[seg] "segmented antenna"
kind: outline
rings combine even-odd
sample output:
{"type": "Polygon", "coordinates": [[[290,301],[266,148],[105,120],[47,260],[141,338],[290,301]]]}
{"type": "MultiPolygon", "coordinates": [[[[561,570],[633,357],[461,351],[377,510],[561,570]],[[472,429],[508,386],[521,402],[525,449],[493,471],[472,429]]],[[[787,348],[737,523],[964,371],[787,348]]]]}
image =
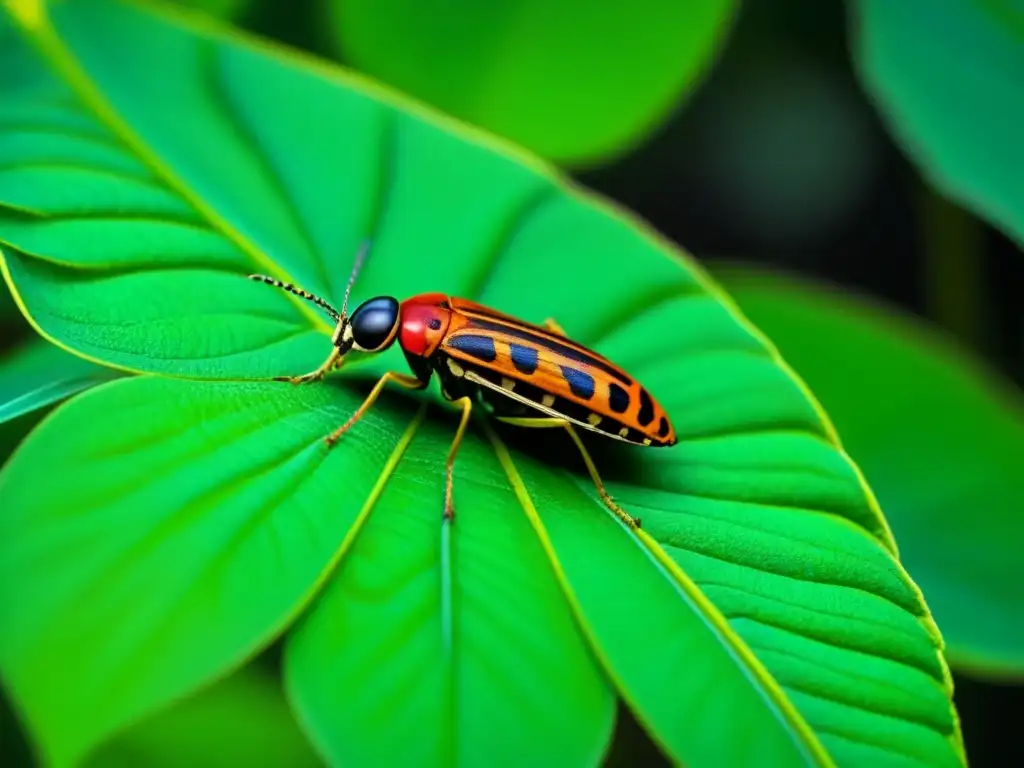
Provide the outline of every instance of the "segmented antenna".
{"type": "Polygon", "coordinates": [[[307,291],[269,276],[257,274],[252,274],[248,278],[274,286],[299,296],[317,305],[326,311],[334,321],[339,321],[340,317],[338,311],[320,297],[307,291]]]}
{"type": "Polygon", "coordinates": [[[349,297],[359,271],[368,252],[369,248],[370,240],[366,239],[361,244],[354,263],[344,295],[341,311],[342,316],[346,314],[349,297]]]}

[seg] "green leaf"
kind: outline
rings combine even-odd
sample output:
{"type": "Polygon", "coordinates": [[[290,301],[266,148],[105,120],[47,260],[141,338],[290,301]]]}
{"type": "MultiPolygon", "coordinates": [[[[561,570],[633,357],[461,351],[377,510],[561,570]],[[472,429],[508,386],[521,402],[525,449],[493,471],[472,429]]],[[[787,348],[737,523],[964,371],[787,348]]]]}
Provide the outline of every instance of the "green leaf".
{"type": "Polygon", "coordinates": [[[175,768],[186,765],[260,765],[302,768],[323,765],[295,721],[277,681],[266,672],[250,665],[132,728],[95,755],[87,764],[91,768],[135,768],[142,765],[152,768],[175,768]]]}
{"type": "Polygon", "coordinates": [[[855,0],[854,13],[855,58],[863,84],[878,106],[892,133],[933,184],[948,195],[1024,244],[1024,198],[1020,193],[1019,179],[1024,175],[1024,103],[1019,96],[1024,90],[1024,10],[1011,0],[950,0],[941,3],[928,0],[855,0]]]}
{"type": "Polygon", "coordinates": [[[395,759],[529,762],[548,740],[568,764],[595,764],[607,742],[617,694],[672,760],[695,766],[745,764],[756,754],[778,765],[830,764],[959,765],[963,755],[939,638],[921,597],[897,560],[885,521],[814,401],[691,260],[624,213],[569,185],[537,162],[341,72],[173,13],[118,0],[54,4],[46,21],[20,0],[16,23],[1,27],[0,95],[8,106],[0,146],[17,183],[0,181],[0,231],[6,275],[36,327],[71,349],[119,367],[153,373],[95,387],[55,409],[0,473],[0,667],[44,752],[56,763],[72,762],[163,705],[236,668],[284,632],[289,690],[302,723],[322,753],[336,761],[395,759]],[[468,432],[455,463],[456,523],[441,524],[442,466],[455,423],[447,409],[415,416],[405,395],[385,396],[331,452],[321,441],[361,403],[371,373],[403,364],[399,348],[343,370],[335,381],[305,386],[237,380],[303,372],[323,361],[332,330],[312,306],[243,277],[257,269],[300,284],[339,304],[357,246],[368,235],[375,245],[352,298],[447,290],[538,322],[548,315],[638,376],[673,415],[681,443],[663,451],[593,446],[612,493],[644,519],[645,533],[634,534],[617,523],[575,461],[567,435],[468,432]],[[510,739],[496,759],[493,739],[510,739]]]}
{"type": "Polygon", "coordinates": [[[55,403],[96,384],[115,378],[118,374],[114,370],[96,365],[38,338],[32,338],[0,356],[0,424],[55,403]]]}
{"type": "Polygon", "coordinates": [[[468,122],[505,137],[549,159],[565,164],[587,164],[611,159],[625,153],[653,132],[685,96],[693,92],[717,55],[737,10],[734,0],[651,0],[607,2],[524,0],[421,2],[414,0],[326,0],[326,16],[335,45],[346,63],[468,122]]]}
{"type": "Polygon", "coordinates": [[[1019,544],[1024,538],[1024,479],[1018,469],[1024,450],[1024,401],[1019,392],[953,343],[914,320],[883,305],[825,285],[753,269],[730,267],[717,272],[745,311],[774,340],[834,418],[847,449],[864,470],[895,530],[905,564],[921,586],[948,641],[951,660],[966,669],[1001,674],[1024,672],[1024,569],[1019,544]]]}
{"type": "Polygon", "coordinates": [[[222,19],[236,19],[245,13],[252,4],[253,0],[171,0],[174,4],[201,12],[222,19]]]}
{"type": "Polygon", "coordinates": [[[564,603],[558,582],[493,453],[469,450],[460,456],[458,524],[438,530],[444,459],[452,435],[446,427],[427,423],[420,427],[397,472],[374,507],[344,565],[320,599],[319,607],[295,632],[288,645],[286,670],[293,697],[305,722],[333,764],[472,765],[486,756],[496,764],[597,765],[611,737],[615,699],[564,603]]]}

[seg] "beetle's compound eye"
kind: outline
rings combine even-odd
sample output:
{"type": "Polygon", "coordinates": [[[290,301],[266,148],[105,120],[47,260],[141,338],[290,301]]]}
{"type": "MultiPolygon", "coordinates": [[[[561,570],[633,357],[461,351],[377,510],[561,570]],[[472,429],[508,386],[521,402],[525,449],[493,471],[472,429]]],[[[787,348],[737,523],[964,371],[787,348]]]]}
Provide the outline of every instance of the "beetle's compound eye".
{"type": "Polygon", "coordinates": [[[381,351],[392,344],[397,334],[399,315],[399,302],[392,297],[382,296],[367,300],[354,311],[351,317],[351,327],[356,348],[362,351],[372,352],[381,351]]]}

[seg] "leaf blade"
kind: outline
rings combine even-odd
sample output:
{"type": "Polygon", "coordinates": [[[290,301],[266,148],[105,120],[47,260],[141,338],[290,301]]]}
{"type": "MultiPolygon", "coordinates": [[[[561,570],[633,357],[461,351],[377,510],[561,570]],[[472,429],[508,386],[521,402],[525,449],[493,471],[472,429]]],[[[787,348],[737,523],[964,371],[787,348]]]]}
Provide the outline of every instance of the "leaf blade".
{"type": "Polygon", "coordinates": [[[850,452],[860,461],[898,533],[907,566],[921,584],[949,644],[952,663],[981,672],[988,668],[1011,673],[1023,667],[1024,631],[1012,586],[1020,563],[1009,548],[1018,519],[1015,502],[1024,492],[1011,469],[1024,444],[1019,393],[936,333],[885,306],[807,279],[734,266],[722,268],[719,274],[751,316],[765,327],[818,393],[839,424],[850,452]],[[820,327],[827,327],[828,348],[798,330],[812,320],[820,327]],[[962,505],[984,487],[985,504],[968,517],[962,514],[962,505]],[[898,432],[885,425],[898,421],[912,426],[898,432]],[[866,401],[878,404],[869,412],[858,406],[866,401]]]}
{"type": "Polygon", "coordinates": [[[492,456],[476,449],[476,438],[469,434],[455,474],[455,523],[442,525],[443,458],[451,436],[449,429],[425,423],[353,549],[324,592],[317,607],[288,639],[285,668],[288,691],[310,732],[333,763],[344,763],[468,765],[487,760],[515,766],[552,758],[565,765],[597,764],[612,732],[614,694],[562,604],[562,595],[529,526],[521,517],[492,456]]]}
{"type": "Polygon", "coordinates": [[[403,448],[401,416],[388,412],[370,417],[365,426],[391,446],[354,441],[327,456],[320,455],[323,437],[353,404],[345,391],[298,389],[287,385],[206,383],[137,377],[102,385],[57,409],[29,437],[0,474],[0,491],[9,503],[0,521],[5,541],[19,544],[0,548],[0,571],[4,574],[0,608],[7,631],[0,640],[0,663],[40,742],[55,762],[72,761],[151,709],[242,662],[281,631],[310,598],[337,556],[335,537],[343,539],[364,501],[380,491],[372,480],[395,466],[393,451],[403,448]],[[105,418],[105,429],[73,444],[49,439],[97,418],[105,418]],[[340,461],[362,478],[342,488],[328,480],[340,461]],[[191,457],[213,445],[220,455],[216,471],[208,472],[191,457]],[[34,469],[40,464],[61,467],[55,482],[40,486],[34,469]],[[55,672],[62,666],[78,684],[69,688],[55,672]],[[95,649],[84,662],[68,644],[95,649]],[[72,492],[77,503],[70,509],[54,500],[72,492]],[[139,590],[148,600],[123,613],[139,590]],[[32,584],[16,588],[26,571],[36,574],[32,584]],[[150,483],[125,482],[126,477],[150,477],[150,483]],[[304,525],[285,525],[298,513],[304,525]],[[302,486],[315,488],[311,495],[296,492],[302,486]],[[283,388],[284,399],[266,399],[283,388]],[[266,441],[267,428],[280,439],[266,441]],[[227,493],[232,504],[217,503],[227,493]],[[44,562],[61,566],[42,570],[44,562]]]}
{"type": "Polygon", "coordinates": [[[874,97],[891,132],[926,175],[942,191],[1007,233],[1019,243],[1024,242],[1024,211],[1013,180],[1024,168],[1024,153],[1017,138],[1024,129],[1024,114],[1017,97],[1024,85],[1024,68],[1020,67],[1024,44],[1024,21],[1001,0],[959,1],[940,5],[920,1],[895,4],[870,0],[860,0],[854,5],[856,65],[865,88],[874,97]],[[953,44],[963,53],[955,58],[947,54],[953,44]],[[930,34],[918,33],[926,25],[930,34]]]}

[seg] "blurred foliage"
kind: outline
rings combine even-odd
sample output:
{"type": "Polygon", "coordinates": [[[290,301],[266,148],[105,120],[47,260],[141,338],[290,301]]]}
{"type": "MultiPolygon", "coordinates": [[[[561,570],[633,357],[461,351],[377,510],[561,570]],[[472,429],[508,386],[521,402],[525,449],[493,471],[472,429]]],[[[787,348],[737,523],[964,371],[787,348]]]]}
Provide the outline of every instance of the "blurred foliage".
{"type": "Polygon", "coordinates": [[[246,13],[255,0],[168,0],[170,4],[175,4],[188,9],[202,12],[223,20],[234,20],[246,13]]]}
{"type": "Polygon", "coordinates": [[[369,75],[428,102],[450,114],[505,137],[553,161],[572,166],[605,162],[625,153],[655,130],[698,84],[726,38],[736,4],[733,0],[607,0],[597,5],[587,0],[492,0],[325,0],[329,7],[327,17],[343,60],[369,75]]]}
{"type": "Polygon", "coordinates": [[[1019,391],[937,332],[893,309],[828,285],[747,267],[721,266],[715,272],[745,312],[769,336],[818,397],[835,422],[845,447],[864,472],[893,528],[905,564],[923,590],[947,642],[952,662],[968,670],[995,675],[1024,675],[1024,560],[1021,556],[1024,529],[1021,502],[1024,497],[1024,476],[1019,469],[1024,450],[1024,399],[1019,391]]]}
{"type": "Polygon", "coordinates": [[[459,125],[336,75],[132,4],[53,5],[52,23],[1,33],[18,78],[0,83],[27,127],[7,131],[24,183],[3,187],[5,264],[30,316],[60,343],[109,365],[160,375],[128,378],[79,394],[33,432],[0,475],[7,510],[0,518],[1,668],[47,756],[71,761],[152,711],[237,666],[285,631],[285,683],[307,734],[334,761],[481,762],[486,759],[594,764],[609,745],[615,696],[623,697],[668,756],[686,764],[740,765],[753,753],[774,765],[848,763],[907,754],[945,766],[964,762],[947,672],[928,611],[892,553],[889,531],[816,405],[689,259],[627,216],[550,176],[526,155],[494,148],[459,125]],[[308,370],[324,356],[331,328],[308,304],[242,278],[256,268],[298,282],[338,303],[351,254],[369,232],[375,252],[359,279],[359,296],[439,290],[475,298],[528,318],[556,317],[575,338],[595,345],[641,377],[676,417],[681,441],[673,450],[620,453],[594,445],[613,494],[644,519],[644,530],[631,535],[608,514],[578,467],[567,467],[567,438],[468,433],[456,466],[457,529],[440,523],[443,465],[453,421],[438,417],[434,393],[416,416],[407,398],[388,396],[328,455],[321,440],[359,405],[367,378],[400,355],[354,362],[334,383],[298,388],[255,379],[308,370]],[[612,280],[593,264],[624,264],[612,280]]]}
{"type": "Polygon", "coordinates": [[[312,768],[324,765],[299,727],[281,690],[279,680],[269,671],[251,663],[246,667],[133,726],[105,746],[84,763],[84,768],[166,768],[221,766],[312,768]]]}
{"type": "Polygon", "coordinates": [[[1019,244],[1024,243],[1024,197],[1021,193],[1024,164],[1024,6],[1013,0],[900,0],[852,0],[855,57],[866,88],[886,118],[889,129],[934,185],[1014,237],[1019,244]]]}

